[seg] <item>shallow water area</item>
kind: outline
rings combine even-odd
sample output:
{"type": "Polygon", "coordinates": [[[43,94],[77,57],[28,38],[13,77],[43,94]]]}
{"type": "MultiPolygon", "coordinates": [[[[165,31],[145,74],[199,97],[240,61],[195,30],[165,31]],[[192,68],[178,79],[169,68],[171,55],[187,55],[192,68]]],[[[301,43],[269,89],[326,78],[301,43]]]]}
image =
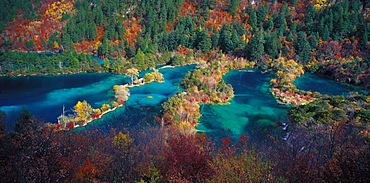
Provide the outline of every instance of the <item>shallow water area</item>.
{"type": "Polygon", "coordinates": [[[269,82],[272,75],[268,73],[263,74],[258,70],[249,70],[231,71],[224,76],[225,82],[233,86],[235,97],[231,100],[229,105],[202,105],[201,110],[202,116],[196,130],[205,132],[212,137],[224,137],[229,135],[234,139],[238,138],[241,134],[248,135],[251,140],[255,142],[261,141],[275,129],[277,120],[283,120],[289,107],[288,105],[282,105],[277,103],[270,91],[270,86],[269,82]]]}

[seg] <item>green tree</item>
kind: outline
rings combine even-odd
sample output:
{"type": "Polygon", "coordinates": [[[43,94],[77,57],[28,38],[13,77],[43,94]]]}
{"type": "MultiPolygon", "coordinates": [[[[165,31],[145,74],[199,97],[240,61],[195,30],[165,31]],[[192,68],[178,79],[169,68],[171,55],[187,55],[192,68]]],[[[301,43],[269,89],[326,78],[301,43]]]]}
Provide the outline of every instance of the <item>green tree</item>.
{"type": "Polygon", "coordinates": [[[142,71],[148,68],[145,62],[145,55],[141,50],[140,48],[139,48],[136,54],[132,59],[132,63],[137,66],[137,68],[141,71],[142,71]]]}
{"type": "Polygon", "coordinates": [[[237,11],[239,4],[239,0],[231,0],[231,5],[229,9],[229,11],[232,16],[236,16],[237,11]]]}
{"type": "Polygon", "coordinates": [[[274,34],[269,35],[265,35],[265,47],[264,45],[265,52],[273,58],[277,58],[280,48],[280,43],[279,39],[277,35],[277,32],[272,33],[274,34]]]}
{"type": "Polygon", "coordinates": [[[111,40],[109,40],[105,38],[104,40],[103,38],[103,42],[98,46],[98,55],[101,56],[107,56],[108,52],[109,54],[110,41],[111,40]]]}
{"type": "Polygon", "coordinates": [[[256,11],[257,19],[257,26],[261,26],[263,23],[265,19],[268,12],[268,7],[267,3],[264,5],[260,5],[260,6],[257,12],[256,11]]]}
{"type": "Polygon", "coordinates": [[[249,60],[254,61],[258,60],[262,57],[264,50],[264,40],[262,32],[260,31],[253,35],[248,45],[249,60]]]}
{"type": "Polygon", "coordinates": [[[220,34],[219,30],[216,30],[212,36],[211,40],[212,44],[212,49],[215,50],[218,46],[219,44],[220,34]]]}
{"type": "Polygon", "coordinates": [[[31,113],[28,109],[23,108],[20,112],[18,116],[17,121],[14,127],[14,131],[20,133],[25,132],[29,126],[30,127],[36,125],[37,122],[36,119],[31,113]]]}
{"type": "Polygon", "coordinates": [[[325,25],[324,27],[324,31],[322,33],[322,39],[323,41],[327,41],[327,43],[330,39],[330,36],[329,38],[330,34],[329,30],[328,25],[325,25]]]}
{"type": "Polygon", "coordinates": [[[369,35],[368,26],[366,25],[364,25],[364,30],[362,36],[361,43],[363,46],[367,46],[368,44],[368,39],[369,35]]]}
{"type": "Polygon", "coordinates": [[[107,58],[104,59],[103,67],[106,72],[110,72],[109,71],[111,67],[110,64],[111,66],[109,59],[107,58]]]}
{"type": "Polygon", "coordinates": [[[32,51],[33,50],[35,45],[33,41],[34,40],[29,40],[25,42],[25,45],[28,50],[32,51]]]}
{"type": "Polygon", "coordinates": [[[70,51],[74,49],[73,47],[73,43],[71,38],[69,34],[67,33],[63,33],[62,39],[61,41],[62,45],[66,51],[67,50],[70,51]]]}
{"type": "Polygon", "coordinates": [[[310,3],[307,8],[306,12],[305,21],[305,29],[307,33],[311,35],[314,30],[314,22],[316,15],[316,10],[313,5],[314,4],[310,3]]]}
{"type": "Polygon", "coordinates": [[[198,37],[199,42],[198,45],[198,49],[202,50],[203,53],[209,53],[209,52],[212,47],[212,41],[210,36],[207,30],[202,30],[204,31],[200,31],[198,37]]]}
{"type": "Polygon", "coordinates": [[[231,51],[233,51],[233,45],[234,47],[231,37],[231,33],[229,29],[228,30],[227,26],[223,26],[222,30],[221,31],[220,37],[220,41],[219,43],[220,47],[223,52],[227,53],[231,51]]]}
{"type": "Polygon", "coordinates": [[[231,41],[233,45],[232,46],[232,50],[235,51],[239,46],[239,41],[240,43],[239,38],[239,36],[236,30],[237,29],[234,29],[232,30],[231,41]]]}
{"type": "Polygon", "coordinates": [[[307,35],[303,32],[299,32],[298,35],[298,37],[295,43],[295,46],[298,57],[299,55],[299,60],[304,63],[308,63],[308,62],[310,59],[311,55],[310,50],[311,52],[311,48],[306,36],[307,35]]]}
{"type": "Polygon", "coordinates": [[[296,7],[298,3],[298,0],[290,0],[291,3],[293,7],[296,7]]]}
{"type": "Polygon", "coordinates": [[[267,32],[271,31],[274,27],[273,19],[272,18],[268,18],[268,19],[264,24],[264,28],[267,32]]]}
{"type": "Polygon", "coordinates": [[[123,70],[123,65],[122,60],[118,59],[117,59],[113,60],[113,61],[111,65],[111,69],[116,73],[121,73],[123,70]]]}
{"type": "Polygon", "coordinates": [[[251,10],[249,14],[249,16],[250,16],[248,20],[248,24],[253,28],[251,29],[255,31],[257,28],[257,15],[255,10],[253,9],[255,8],[251,8],[251,10]]]}
{"type": "Polygon", "coordinates": [[[129,58],[133,58],[131,57],[135,56],[135,50],[134,46],[130,46],[127,40],[125,42],[125,49],[126,57],[129,58]]]}

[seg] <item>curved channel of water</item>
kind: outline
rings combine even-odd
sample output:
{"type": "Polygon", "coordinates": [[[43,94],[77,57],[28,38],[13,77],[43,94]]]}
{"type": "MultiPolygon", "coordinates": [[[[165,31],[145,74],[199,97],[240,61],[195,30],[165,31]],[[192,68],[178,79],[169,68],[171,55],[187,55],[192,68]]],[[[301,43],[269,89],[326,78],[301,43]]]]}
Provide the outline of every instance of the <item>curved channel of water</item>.
{"type": "MultiPolygon", "coordinates": [[[[129,78],[123,75],[84,73],[79,74],[51,76],[7,77],[0,77],[0,110],[5,111],[8,116],[7,121],[7,128],[11,129],[19,112],[23,107],[27,108],[38,118],[48,122],[56,122],[56,118],[61,114],[63,104],[67,110],[72,108],[79,101],[85,100],[95,108],[99,107],[113,99],[112,86],[118,84],[124,84],[129,82],[129,78]]],[[[212,137],[217,137],[230,135],[235,138],[242,134],[248,135],[254,142],[258,142],[278,131],[276,127],[276,121],[283,121],[289,106],[278,104],[270,91],[270,80],[273,75],[269,73],[263,74],[258,70],[245,69],[241,71],[231,71],[224,76],[225,81],[233,86],[236,96],[230,101],[230,105],[201,105],[202,116],[196,130],[205,132],[212,137]]],[[[105,115],[100,119],[89,124],[81,129],[99,128],[104,130],[117,129],[141,129],[145,126],[155,125],[154,116],[160,116],[161,103],[177,92],[181,90],[179,84],[186,73],[194,69],[194,64],[182,67],[159,69],[164,75],[165,83],[152,83],[130,89],[131,95],[125,106],[105,115]]],[[[305,90],[318,91],[325,94],[335,95],[347,93],[355,89],[351,86],[339,83],[311,74],[305,74],[294,82],[298,88],[305,90]]]]}

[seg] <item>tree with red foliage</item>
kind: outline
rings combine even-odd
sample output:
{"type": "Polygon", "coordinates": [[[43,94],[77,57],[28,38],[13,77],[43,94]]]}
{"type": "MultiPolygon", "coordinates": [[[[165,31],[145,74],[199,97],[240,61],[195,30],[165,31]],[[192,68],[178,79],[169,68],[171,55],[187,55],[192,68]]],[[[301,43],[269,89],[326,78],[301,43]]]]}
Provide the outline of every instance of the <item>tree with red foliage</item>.
{"type": "Polygon", "coordinates": [[[70,121],[67,126],[69,129],[73,129],[74,127],[74,122],[70,121]]]}
{"type": "Polygon", "coordinates": [[[60,151],[61,145],[56,139],[58,135],[55,132],[53,128],[45,127],[35,118],[31,114],[28,110],[23,110],[18,118],[14,133],[8,133],[2,145],[4,149],[2,157],[2,164],[4,176],[0,176],[0,182],[62,182],[67,180],[68,167],[64,158],[60,151]]]}
{"type": "Polygon", "coordinates": [[[167,147],[163,152],[165,158],[162,165],[160,168],[162,174],[165,175],[166,179],[170,181],[181,182],[200,182],[208,178],[213,174],[209,163],[212,159],[211,154],[211,146],[207,140],[205,135],[198,136],[192,135],[187,135],[176,132],[169,134],[167,143],[167,147]]]}
{"type": "Polygon", "coordinates": [[[93,166],[87,158],[84,165],[80,167],[79,168],[77,172],[77,178],[78,182],[93,182],[94,180],[95,175],[96,177],[96,171],[97,173],[96,167],[93,166]]]}

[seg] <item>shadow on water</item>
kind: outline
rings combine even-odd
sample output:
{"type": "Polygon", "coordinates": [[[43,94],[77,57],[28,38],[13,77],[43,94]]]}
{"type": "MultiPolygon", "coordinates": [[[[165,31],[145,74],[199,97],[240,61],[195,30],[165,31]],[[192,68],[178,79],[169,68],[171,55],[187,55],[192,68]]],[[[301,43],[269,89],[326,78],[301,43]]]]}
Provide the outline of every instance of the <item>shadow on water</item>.
{"type": "Polygon", "coordinates": [[[140,108],[132,107],[125,107],[121,108],[116,111],[104,116],[100,119],[93,122],[84,127],[78,128],[74,131],[81,131],[85,130],[98,129],[104,132],[109,133],[112,128],[118,131],[124,131],[137,132],[158,124],[153,117],[160,115],[160,110],[161,110],[160,106],[145,106],[140,108]]]}
{"type": "Polygon", "coordinates": [[[360,87],[344,83],[337,82],[321,75],[318,75],[310,73],[305,73],[305,74],[295,80],[293,83],[300,89],[308,91],[316,91],[322,94],[335,95],[347,95],[351,92],[359,92],[365,94],[369,93],[364,90],[360,90],[362,89],[360,87]]]}

